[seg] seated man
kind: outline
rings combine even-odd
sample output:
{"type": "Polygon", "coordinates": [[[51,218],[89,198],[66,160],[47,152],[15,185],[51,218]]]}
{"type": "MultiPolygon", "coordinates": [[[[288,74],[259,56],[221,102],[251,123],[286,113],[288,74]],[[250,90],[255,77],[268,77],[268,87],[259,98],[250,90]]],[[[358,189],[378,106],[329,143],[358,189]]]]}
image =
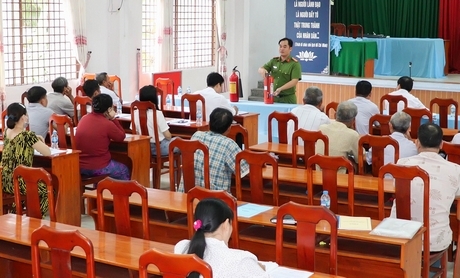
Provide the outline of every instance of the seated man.
{"type": "MultiPolygon", "coordinates": [[[[390,136],[398,142],[399,146],[399,158],[410,157],[419,154],[415,144],[412,140],[410,134],[411,116],[404,112],[397,112],[391,117],[389,125],[390,132],[390,136]]],[[[390,163],[395,163],[394,158],[394,150],[393,146],[387,146],[384,150],[384,165],[390,163]]],[[[369,165],[372,164],[372,147],[366,155],[366,160],[369,165]]]]}
{"type": "Polygon", "coordinates": [[[51,85],[54,92],[48,94],[47,99],[48,97],[48,108],[49,108],[59,115],[67,115],[72,119],[74,115],[74,108],[73,101],[74,103],[74,98],[72,94],[72,89],[68,86],[68,82],[66,78],[62,77],[58,77],[53,81],[51,85]]]}
{"type": "Polygon", "coordinates": [[[47,97],[47,92],[45,88],[38,86],[34,86],[28,90],[27,95],[28,103],[27,110],[29,118],[29,129],[42,137],[46,138],[49,131],[49,122],[50,116],[54,114],[53,110],[47,107],[48,102],[47,97]]]}
{"type": "Polygon", "coordinates": [[[86,80],[83,85],[82,88],[86,96],[92,98],[97,95],[101,94],[101,89],[99,84],[97,80],[86,80]]]}
{"type": "MultiPolygon", "coordinates": [[[[301,128],[312,131],[317,131],[320,125],[329,124],[330,120],[327,115],[323,111],[323,94],[320,88],[312,86],[306,89],[303,100],[304,104],[303,106],[298,106],[291,111],[298,119],[298,128],[301,128]]],[[[288,121],[288,143],[291,144],[292,142],[292,135],[294,132],[294,125],[292,121],[288,121]]],[[[299,139],[299,145],[303,145],[303,141],[299,139]]]]}
{"type": "MultiPolygon", "coordinates": [[[[198,140],[205,144],[209,149],[210,173],[210,188],[213,190],[226,190],[230,193],[231,179],[235,171],[235,160],[236,156],[241,150],[236,142],[226,136],[229,130],[233,120],[232,113],[227,109],[218,107],[211,112],[209,123],[210,131],[198,131],[192,136],[191,140],[198,140]]],[[[196,152],[194,161],[195,173],[195,184],[197,185],[204,186],[203,165],[204,161],[203,152],[196,152]]],[[[241,170],[242,176],[246,175],[249,171],[249,166],[246,161],[242,161],[241,166],[241,170]]],[[[183,184],[180,190],[183,191],[183,184]]]]}
{"type": "Polygon", "coordinates": [[[108,74],[106,72],[102,72],[102,73],[97,74],[95,78],[98,83],[99,83],[100,87],[100,92],[101,94],[105,94],[110,95],[115,106],[116,104],[116,103],[120,101],[120,99],[117,94],[113,91],[113,85],[109,78],[108,74]]]}
{"type": "MultiPolygon", "coordinates": [[[[207,85],[208,87],[200,91],[195,92],[195,94],[199,94],[205,98],[206,121],[210,121],[210,115],[215,108],[219,107],[224,108],[230,111],[234,116],[238,112],[238,108],[235,106],[231,106],[229,101],[222,94],[221,96],[222,90],[222,84],[224,83],[224,79],[221,74],[215,72],[211,72],[207,77],[207,85]]],[[[200,105],[200,103],[197,104],[200,105]]]]}
{"type": "MultiPolygon", "coordinates": [[[[407,76],[402,76],[404,77],[399,78],[397,82],[397,90],[390,93],[388,94],[391,95],[400,95],[406,98],[407,100],[407,107],[410,108],[414,108],[419,109],[426,108],[424,104],[416,97],[414,96],[410,93],[413,87],[413,79],[407,76]]],[[[404,104],[403,102],[399,102],[397,108],[398,112],[403,110],[404,108],[404,104]]],[[[385,111],[389,111],[389,106],[388,101],[385,101],[384,108],[385,106],[385,111]]]]}
{"type": "Polygon", "coordinates": [[[376,104],[373,103],[370,99],[372,90],[372,86],[370,82],[364,80],[357,82],[355,91],[356,97],[349,100],[356,105],[358,109],[358,113],[356,119],[356,125],[355,123],[356,130],[360,135],[369,133],[369,119],[374,115],[380,113],[379,109],[376,104]]]}
{"type": "MultiPolygon", "coordinates": [[[[460,196],[460,166],[454,163],[444,160],[438,153],[442,143],[443,133],[441,128],[437,124],[428,123],[420,126],[418,130],[418,137],[416,145],[420,154],[410,157],[400,159],[397,164],[401,165],[418,166],[424,170],[429,174],[430,182],[430,196],[429,201],[430,211],[429,215],[430,219],[430,252],[443,251],[449,246],[452,240],[452,231],[449,224],[449,216],[451,206],[456,196],[460,196]]],[[[411,212],[412,220],[423,222],[423,185],[420,179],[415,179],[411,184],[411,212]]],[[[394,203],[391,212],[391,217],[396,217],[396,212],[397,208],[394,203]]]]}
{"type": "MultiPolygon", "coordinates": [[[[353,156],[355,162],[358,163],[358,145],[359,135],[353,128],[353,127],[357,113],[357,107],[352,101],[344,101],[338,105],[336,116],[336,121],[332,121],[330,124],[322,125],[318,129],[329,138],[329,156],[343,156],[346,158],[353,156]]],[[[316,151],[320,154],[324,154],[324,144],[322,141],[318,141],[316,151]]],[[[341,169],[339,172],[344,173],[345,171],[341,169]]]]}

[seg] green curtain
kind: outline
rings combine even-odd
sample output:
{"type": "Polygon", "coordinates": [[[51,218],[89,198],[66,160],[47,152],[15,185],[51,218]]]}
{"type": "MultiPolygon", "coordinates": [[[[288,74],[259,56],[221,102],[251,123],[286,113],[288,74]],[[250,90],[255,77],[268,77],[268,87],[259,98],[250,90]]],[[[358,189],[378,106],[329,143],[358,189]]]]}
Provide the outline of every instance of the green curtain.
{"type": "Polygon", "coordinates": [[[354,24],[361,24],[364,29],[364,33],[373,33],[387,35],[394,37],[407,37],[434,38],[438,37],[438,28],[439,0],[335,0],[336,22],[344,23],[345,25],[354,24]]]}

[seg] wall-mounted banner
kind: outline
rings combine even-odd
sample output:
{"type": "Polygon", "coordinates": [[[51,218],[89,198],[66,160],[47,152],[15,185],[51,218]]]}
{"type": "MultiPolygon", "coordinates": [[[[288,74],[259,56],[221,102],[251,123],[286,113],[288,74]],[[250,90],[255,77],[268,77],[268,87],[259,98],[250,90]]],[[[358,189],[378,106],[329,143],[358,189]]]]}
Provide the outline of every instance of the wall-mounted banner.
{"type": "Polygon", "coordinates": [[[319,74],[329,74],[329,45],[330,23],[330,0],[286,0],[286,36],[292,39],[294,43],[291,55],[301,63],[302,73],[319,74]]]}

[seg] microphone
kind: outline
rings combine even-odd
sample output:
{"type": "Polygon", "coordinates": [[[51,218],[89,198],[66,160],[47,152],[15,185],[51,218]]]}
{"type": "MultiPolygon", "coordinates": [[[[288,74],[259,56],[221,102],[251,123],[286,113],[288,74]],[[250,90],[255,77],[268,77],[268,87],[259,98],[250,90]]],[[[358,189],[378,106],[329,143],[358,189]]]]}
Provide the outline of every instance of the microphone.
{"type": "Polygon", "coordinates": [[[412,62],[409,62],[409,77],[411,77],[411,74],[412,62]]]}

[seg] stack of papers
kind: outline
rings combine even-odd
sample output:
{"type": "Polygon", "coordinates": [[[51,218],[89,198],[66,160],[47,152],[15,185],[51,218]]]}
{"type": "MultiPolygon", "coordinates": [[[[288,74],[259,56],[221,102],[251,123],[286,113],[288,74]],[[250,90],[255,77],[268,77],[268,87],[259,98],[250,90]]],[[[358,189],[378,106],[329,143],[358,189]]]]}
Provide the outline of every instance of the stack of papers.
{"type": "Polygon", "coordinates": [[[264,266],[266,272],[273,278],[287,278],[285,277],[294,278],[303,278],[310,277],[314,273],[306,271],[290,268],[279,266],[277,263],[273,262],[268,262],[260,261],[259,263],[264,266]]]}
{"type": "Polygon", "coordinates": [[[414,236],[423,225],[423,223],[417,221],[401,219],[393,218],[385,218],[377,227],[370,232],[370,234],[390,237],[410,239],[414,236]]]}
{"type": "Polygon", "coordinates": [[[169,124],[184,125],[188,125],[193,122],[187,119],[173,119],[175,120],[171,120],[167,122],[169,124]]]}
{"type": "MultiPolygon", "coordinates": [[[[68,151],[64,149],[54,149],[50,148],[51,152],[51,155],[53,155],[61,153],[65,153],[68,151]]],[[[34,155],[40,156],[44,156],[42,154],[35,150],[34,151],[34,155]]]]}
{"type": "Polygon", "coordinates": [[[365,231],[371,231],[372,229],[371,221],[370,217],[360,217],[342,216],[338,216],[339,225],[338,229],[344,230],[365,231]]]}
{"type": "MultiPolygon", "coordinates": [[[[288,214],[284,216],[283,220],[283,224],[293,225],[297,224],[296,220],[290,215],[288,214]]],[[[277,216],[276,216],[272,218],[271,217],[270,221],[275,224],[277,223],[277,216]]]]}
{"type": "Polygon", "coordinates": [[[247,204],[246,204],[238,206],[237,210],[237,214],[239,217],[243,217],[248,218],[252,217],[258,214],[269,210],[273,208],[272,206],[259,205],[255,204],[249,203],[247,204]]]}

